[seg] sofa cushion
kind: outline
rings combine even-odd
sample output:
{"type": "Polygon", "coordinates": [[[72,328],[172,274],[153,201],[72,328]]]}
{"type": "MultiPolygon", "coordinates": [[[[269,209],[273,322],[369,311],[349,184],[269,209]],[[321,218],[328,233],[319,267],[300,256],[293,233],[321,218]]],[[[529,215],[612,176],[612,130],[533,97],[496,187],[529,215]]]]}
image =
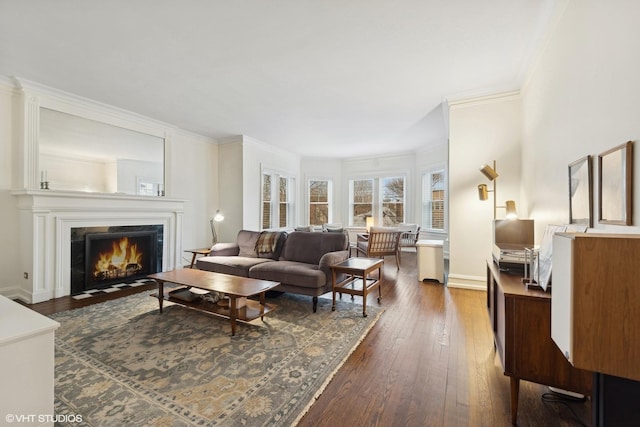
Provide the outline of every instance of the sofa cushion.
{"type": "Polygon", "coordinates": [[[252,266],[249,270],[249,277],[258,279],[276,281],[286,284],[294,284],[297,286],[307,288],[319,288],[324,286],[326,282],[326,277],[324,272],[320,270],[317,264],[315,265],[297,262],[280,260],[276,262],[264,263],[252,266]]]}
{"type": "Polygon", "coordinates": [[[310,264],[318,265],[323,255],[329,252],[341,251],[348,249],[348,237],[343,233],[320,233],[298,232],[293,232],[288,235],[282,255],[281,260],[300,262],[310,264]]]}
{"type": "Polygon", "coordinates": [[[236,242],[239,247],[239,251],[238,256],[245,257],[257,257],[256,248],[256,244],[260,234],[258,231],[240,230],[237,235],[236,242]]]}
{"type": "Polygon", "coordinates": [[[233,256],[208,256],[198,258],[196,262],[197,269],[245,277],[250,277],[249,272],[250,268],[258,264],[274,262],[273,260],[264,258],[233,256]]]}

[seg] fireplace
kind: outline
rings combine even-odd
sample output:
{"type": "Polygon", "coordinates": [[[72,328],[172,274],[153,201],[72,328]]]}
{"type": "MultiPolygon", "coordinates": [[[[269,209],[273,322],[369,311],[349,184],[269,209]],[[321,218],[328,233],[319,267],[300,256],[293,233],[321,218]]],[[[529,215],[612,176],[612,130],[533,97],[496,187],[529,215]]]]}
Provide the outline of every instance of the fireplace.
{"type": "Polygon", "coordinates": [[[150,274],[161,271],[162,263],[163,232],[161,224],[147,226],[127,226],[105,227],[73,228],[71,239],[71,294],[75,295],[85,291],[114,286],[118,287],[128,285],[150,274]]]}

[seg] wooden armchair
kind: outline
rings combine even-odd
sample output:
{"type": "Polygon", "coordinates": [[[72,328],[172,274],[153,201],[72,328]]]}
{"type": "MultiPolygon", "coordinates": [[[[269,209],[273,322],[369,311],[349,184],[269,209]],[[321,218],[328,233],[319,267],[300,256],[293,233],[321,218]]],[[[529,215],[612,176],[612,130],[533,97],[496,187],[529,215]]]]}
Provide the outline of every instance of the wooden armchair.
{"type": "Polygon", "coordinates": [[[359,235],[356,244],[357,255],[362,254],[367,257],[376,258],[384,258],[384,256],[395,256],[398,271],[400,267],[399,248],[399,242],[401,233],[397,228],[379,227],[372,227],[368,235],[359,235]]]}
{"type": "Polygon", "coordinates": [[[421,227],[417,224],[399,224],[398,227],[401,232],[399,247],[415,247],[418,240],[421,227]]]}

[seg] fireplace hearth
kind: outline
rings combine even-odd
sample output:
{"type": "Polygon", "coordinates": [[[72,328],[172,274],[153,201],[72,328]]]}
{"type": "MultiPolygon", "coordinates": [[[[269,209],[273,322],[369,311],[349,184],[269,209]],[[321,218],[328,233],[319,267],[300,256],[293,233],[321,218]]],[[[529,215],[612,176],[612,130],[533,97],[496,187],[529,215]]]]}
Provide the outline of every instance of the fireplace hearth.
{"type": "Polygon", "coordinates": [[[160,271],[162,266],[163,228],[160,224],[146,226],[131,226],[72,228],[71,233],[71,270],[71,296],[93,289],[98,289],[120,284],[131,283],[150,274],[160,271]]]}

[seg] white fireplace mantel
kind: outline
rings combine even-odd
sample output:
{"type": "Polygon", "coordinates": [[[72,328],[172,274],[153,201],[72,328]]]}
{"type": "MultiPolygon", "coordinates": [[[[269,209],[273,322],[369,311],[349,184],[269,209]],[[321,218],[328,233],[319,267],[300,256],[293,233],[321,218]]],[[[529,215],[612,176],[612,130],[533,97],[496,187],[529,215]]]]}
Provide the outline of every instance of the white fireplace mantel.
{"type": "Polygon", "coordinates": [[[162,270],[169,271],[181,265],[184,200],[161,197],[152,197],[67,191],[37,190],[16,190],[11,192],[18,200],[20,236],[20,262],[23,278],[17,297],[28,303],[36,303],[63,296],[70,295],[71,279],[71,229],[78,227],[143,225],[162,224],[164,231],[162,270]]]}

